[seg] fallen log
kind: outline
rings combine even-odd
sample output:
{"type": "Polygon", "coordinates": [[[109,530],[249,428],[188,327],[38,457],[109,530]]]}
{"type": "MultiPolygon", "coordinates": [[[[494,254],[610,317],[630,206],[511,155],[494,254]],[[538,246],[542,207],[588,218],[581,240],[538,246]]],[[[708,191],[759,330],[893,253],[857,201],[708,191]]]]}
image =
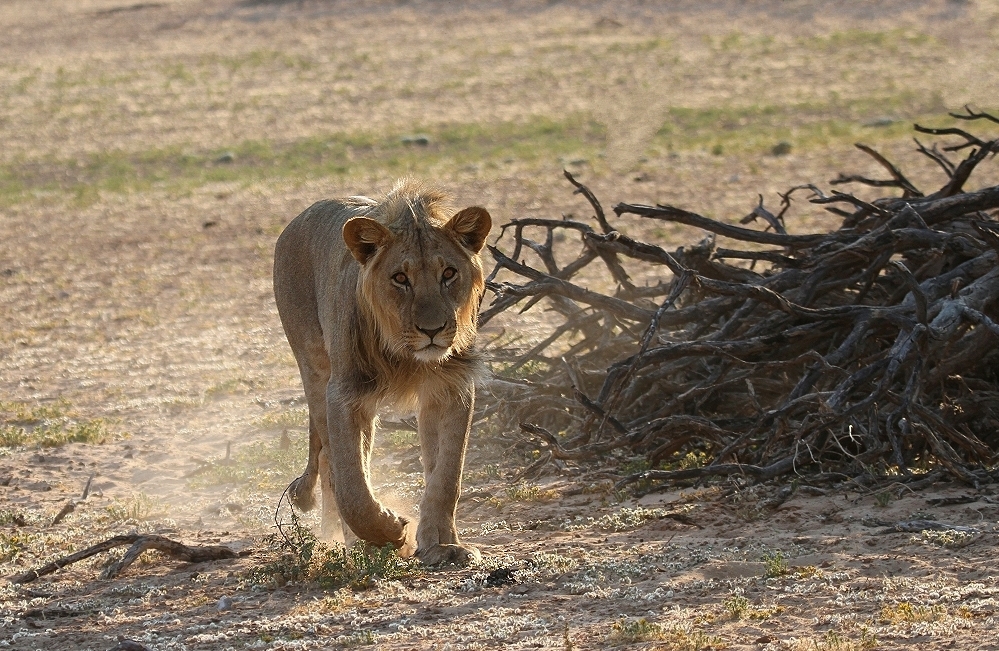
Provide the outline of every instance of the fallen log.
{"type": "Polygon", "coordinates": [[[226,546],[189,546],[159,535],[134,533],[115,536],[107,540],[11,578],[10,582],[16,584],[29,583],[41,577],[55,572],[69,565],[120,546],[129,545],[129,549],[120,560],[108,566],[101,574],[101,579],[113,579],[126,569],[145,551],[151,549],[157,550],[177,559],[193,563],[234,558],[238,556],[237,552],[226,546]]]}

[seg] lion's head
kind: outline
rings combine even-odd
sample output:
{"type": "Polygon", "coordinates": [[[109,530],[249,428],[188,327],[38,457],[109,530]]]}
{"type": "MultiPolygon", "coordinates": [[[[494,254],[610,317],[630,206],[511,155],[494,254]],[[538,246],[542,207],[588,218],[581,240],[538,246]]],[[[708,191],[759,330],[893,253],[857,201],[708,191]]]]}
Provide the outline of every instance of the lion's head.
{"type": "Polygon", "coordinates": [[[342,231],[344,242],[361,267],[358,282],[358,300],[377,329],[383,349],[395,356],[403,356],[427,363],[438,363],[471,347],[475,337],[478,305],[484,289],[483,271],[479,254],[491,227],[490,214],[481,207],[466,208],[449,217],[445,207],[447,197],[442,192],[409,182],[398,186],[366,216],[348,219],[342,231]]]}

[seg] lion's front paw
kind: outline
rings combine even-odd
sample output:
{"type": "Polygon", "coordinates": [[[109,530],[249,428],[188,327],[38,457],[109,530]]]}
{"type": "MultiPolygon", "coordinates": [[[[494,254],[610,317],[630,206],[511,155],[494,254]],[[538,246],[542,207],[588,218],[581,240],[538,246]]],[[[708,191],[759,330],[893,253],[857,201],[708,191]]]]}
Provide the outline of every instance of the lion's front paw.
{"type": "Polygon", "coordinates": [[[432,566],[445,565],[468,566],[481,560],[481,554],[475,547],[458,544],[437,544],[425,549],[417,549],[416,557],[425,565],[432,566]]]}

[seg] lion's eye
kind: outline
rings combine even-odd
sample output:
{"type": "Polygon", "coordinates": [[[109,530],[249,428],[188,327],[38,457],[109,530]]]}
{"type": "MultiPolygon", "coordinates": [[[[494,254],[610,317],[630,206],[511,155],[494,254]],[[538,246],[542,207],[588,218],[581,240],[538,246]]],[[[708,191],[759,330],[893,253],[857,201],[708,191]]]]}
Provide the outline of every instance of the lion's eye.
{"type": "Polygon", "coordinates": [[[457,271],[453,268],[449,267],[443,271],[442,276],[442,280],[446,282],[452,280],[457,275],[457,271]]]}
{"type": "Polygon", "coordinates": [[[405,273],[400,272],[393,275],[392,279],[396,284],[400,285],[405,286],[409,284],[408,278],[405,273]]]}

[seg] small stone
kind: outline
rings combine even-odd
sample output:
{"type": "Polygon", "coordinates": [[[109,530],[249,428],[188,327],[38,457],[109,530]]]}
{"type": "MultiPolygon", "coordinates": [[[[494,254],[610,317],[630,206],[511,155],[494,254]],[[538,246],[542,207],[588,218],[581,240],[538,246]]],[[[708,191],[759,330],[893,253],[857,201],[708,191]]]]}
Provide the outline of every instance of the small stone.
{"type": "Polygon", "coordinates": [[[517,570],[510,568],[498,568],[490,572],[485,581],[485,585],[489,587],[499,587],[516,583],[518,582],[514,575],[517,570]]]}
{"type": "Polygon", "coordinates": [[[890,126],[896,122],[896,120],[889,117],[883,116],[868,121],[862,124],[864,127],[881,128],[885,127],[890,126]]]}
{"type": "Polygon", "coordinates": [[[425,134],[414,134],[401,137],[401,142],[408,145],[427,146],[430,144],[430,137],[425,134]]]}
{"type": "Polygon", "coordinates": [[[773,147],[771,151],[774,156],[783,156],[788,154],[791,152],[792,146],[790,142],[784,141],[780,141],[773,147]]]}
{"type": "Polygon", "coordinates": [[[119,636],[117,644],[109,650],[112,651],[150,651],[149,647],[145,646],[138,642],[119,636]]]}

